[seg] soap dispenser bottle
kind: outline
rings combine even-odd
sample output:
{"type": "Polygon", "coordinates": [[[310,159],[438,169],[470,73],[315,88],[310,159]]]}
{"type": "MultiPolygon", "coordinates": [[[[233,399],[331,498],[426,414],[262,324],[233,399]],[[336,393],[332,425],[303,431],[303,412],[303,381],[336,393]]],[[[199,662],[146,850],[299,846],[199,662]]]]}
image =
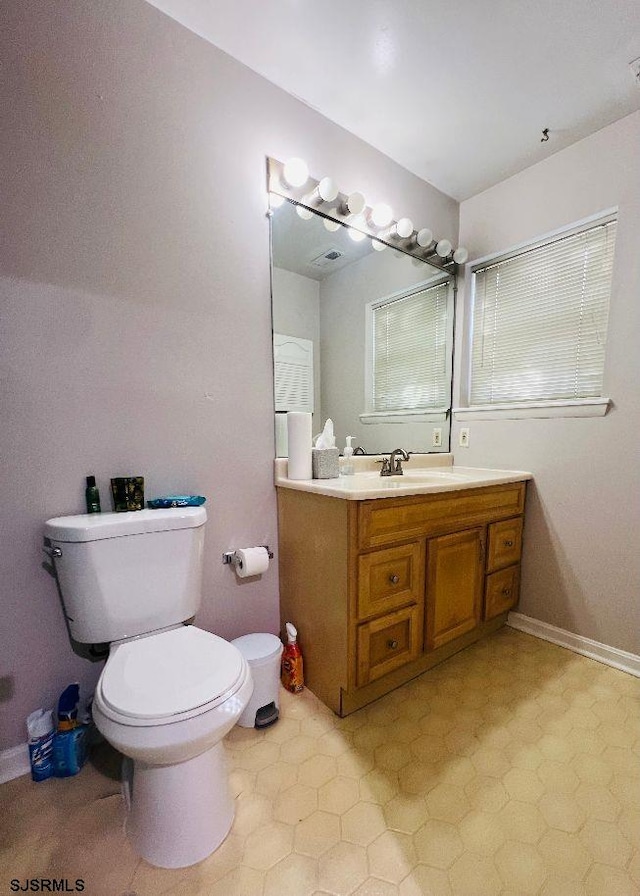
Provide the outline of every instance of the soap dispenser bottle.
{"type": "Polygon", "coordinates": [[[343,458],[341,468],[341,474],[346,476],[349,475],[354,475],[355,469],[352,457],[354,451],[352,444],[353,436],[346,436],[346,444],[343,453],[343,458]]]}

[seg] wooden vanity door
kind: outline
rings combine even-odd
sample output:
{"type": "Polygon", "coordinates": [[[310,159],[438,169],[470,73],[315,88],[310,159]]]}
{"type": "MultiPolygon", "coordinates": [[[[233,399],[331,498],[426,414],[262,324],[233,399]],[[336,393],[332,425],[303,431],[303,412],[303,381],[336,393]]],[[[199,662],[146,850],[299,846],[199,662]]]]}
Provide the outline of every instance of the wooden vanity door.
{"type": "Polygon", "coordinates": [[[427,540],[427,552],[425,649],[431,651],[472,630],[480,624],[484,570],[484,528],[475,528],[427,540]]]}

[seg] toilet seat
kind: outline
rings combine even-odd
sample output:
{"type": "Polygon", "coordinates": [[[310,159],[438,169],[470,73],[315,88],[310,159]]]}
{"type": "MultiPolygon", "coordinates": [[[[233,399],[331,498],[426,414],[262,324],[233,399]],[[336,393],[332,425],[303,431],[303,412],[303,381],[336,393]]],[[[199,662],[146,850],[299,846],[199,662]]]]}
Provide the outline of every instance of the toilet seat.
{"type": "Polygon", "coordinates": [[[232,697],[242,685],[249,673],[246,661],[235,647],[220,637],[192,626],[183,626],[116,645],[112,650],[96,690],[96,701],[103,713],[114,721],[133,726],[165,725],[197,716],[212,709],[232,697]]]}

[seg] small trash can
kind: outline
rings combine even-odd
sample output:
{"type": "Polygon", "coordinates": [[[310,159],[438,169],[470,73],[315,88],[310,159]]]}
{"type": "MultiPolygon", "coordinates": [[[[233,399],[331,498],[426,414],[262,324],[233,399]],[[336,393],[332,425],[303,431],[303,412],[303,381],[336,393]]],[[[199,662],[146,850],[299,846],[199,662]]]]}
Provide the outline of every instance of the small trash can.
{"type": "Polygon", "coordinates": [[[234,639],[231,643],[238,648],[248,662],[254,683],[254,689],[251,699],[237,723],[243,727],[263,728],[275,723],[279,716],[280,665],[283,646],[278,636],[266,633],[253,633],[234,639]]]}

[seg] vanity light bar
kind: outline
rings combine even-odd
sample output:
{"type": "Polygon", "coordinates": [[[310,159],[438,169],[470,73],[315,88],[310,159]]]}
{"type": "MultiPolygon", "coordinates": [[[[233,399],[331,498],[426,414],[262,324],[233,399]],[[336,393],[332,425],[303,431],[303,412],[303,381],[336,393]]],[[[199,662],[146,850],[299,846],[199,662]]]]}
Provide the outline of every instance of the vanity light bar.
{"type": "Polygon", "coordinates": [[[469,254],[463,246],[455,249],[448,239],[436,240],[430,229],[424,228],[415,231],[412,220],[403,216],[394,222],[390,207],[383,202],[371,208],[367,206],[364,194],[357,192],[346,194],[340,193],[336,183],[332,178],[326,177],[318,181],[310,177],[306,163],[297,157],[284,163],[269,157],[267,161],[268,187],[271,198],[270,205],[273,209],[282,203],[283,198],[294,201],[298,206],[300,216],[306,218],[305,209],[324,217],[326,229],[335,230],[341,225],[348,226],[354,239],[372,238],[374,247],[379,248],[376,242],[424,261],[444,271],[465,263],[469,254]]]}

